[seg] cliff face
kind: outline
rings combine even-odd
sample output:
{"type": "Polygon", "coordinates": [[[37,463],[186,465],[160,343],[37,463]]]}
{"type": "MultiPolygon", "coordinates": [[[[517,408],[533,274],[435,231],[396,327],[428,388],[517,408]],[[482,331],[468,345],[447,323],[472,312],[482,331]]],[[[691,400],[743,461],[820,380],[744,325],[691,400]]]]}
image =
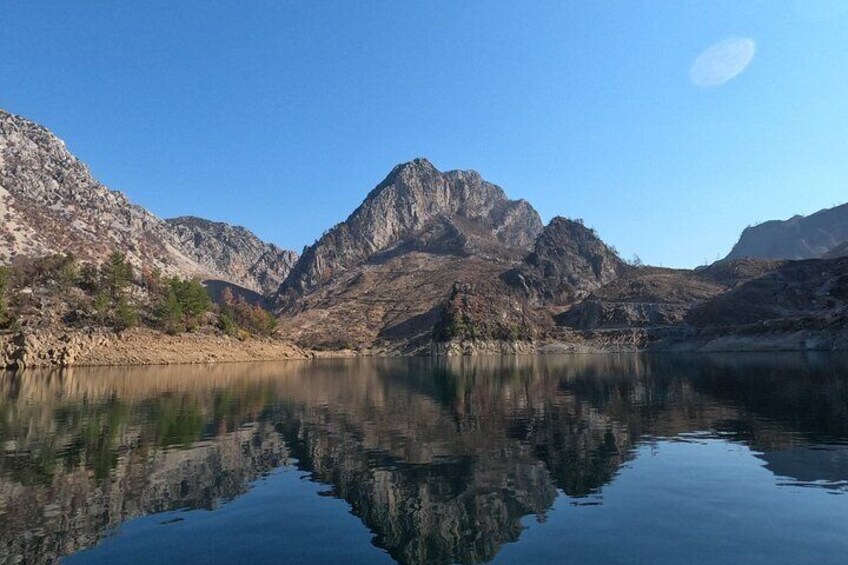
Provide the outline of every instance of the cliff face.
{"type": "Polygon", "coordinates": [[[179,218],[168,223],[131,201],[121,192],[111,190],[96,180],[86,166],[69,152],[64,143],[45,127],[0,109],[0,263],[6,263],[18,256],[40,256],[57,253],[71,253],[84,260],[100,262],[115,250],[125,253],[131,263],[175,275],[218,278],[255,290],[267,292],[277,287],[296,259],[296,255],[261,241],[245,229],[193,218],[179,218]]]}
{"type": "Polygon", "coordinates": [[[213,273],[225,273],[231,282],[266,295],[272,294],[287,276],[298,258],[297,253],[260,240],[256,235],[243,227],[187,216],[165,220],[167,225],[190,257],[213,273]]]}
{"type": "Polygon", "coordinates": [[[799,260],[822,257],[839,246],[848,243],[848,203],[833,208],[822,210],[808,216],[796,216],[785,221],[775,220],[745,229],[727,259],[748,258],[799,260]]]}
{"type": "Polygon", "coordinates": [[[483,180],[478,173],[471,171],[440,172],[426,159],[418,159],[398,166],[370,193],[362,204],[343,222],[333,228],[306,250],[279,291],[284,303],[308,293],[348,269],[362,264],[382,252],[412,250],[447,254],[492,257],[512,256],[530,247],[543,227],[538,214],[525,200],[510,201],[499,187],[483,180]]]}
{"type": "Polygon", "coordinates": [[[59,252],[72,253],[82,259],[100,261],[115,249],[124,252],[133,263],[159,269],[170,274],[200,272],[201,266],[184,253],[164,222],[141,207],[133,204],[120,192],[112,191],[94,179],[87,167],[69,152],[62,141],[45,128],[33,122],[0,110],[0,212],[3,220],[0,224],[0,261],[5,262],[18,255],[42,255],[59,252]]]}

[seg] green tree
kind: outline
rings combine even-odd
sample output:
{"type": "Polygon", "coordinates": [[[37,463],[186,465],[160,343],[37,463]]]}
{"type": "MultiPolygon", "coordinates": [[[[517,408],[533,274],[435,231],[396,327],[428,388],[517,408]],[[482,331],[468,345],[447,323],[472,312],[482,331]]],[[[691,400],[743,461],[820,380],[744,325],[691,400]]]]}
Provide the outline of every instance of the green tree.
{"type": "Polygon", "coordinates": [[[137,309],[124,297],[119,298],[115,308],[114,319],[116,328],[120,331],[134,327],[138,325],[139,317],[137,309]]]}
{"type": "Polygon", "coordinates": [[[183,321],[183,310],[176,292],[172,286],[170,286],[158,306],[156,315],[160,327],[166,332],[172,334],[179,333],[185,329],[183,321]]]}
{"type": "Polygon", "coordinates": [[[133,279],[133,269],[131,264],[127,262],[124,254],[116,251],[112,253],[106,261],[100,266],[100,276],[103,289],[107,291],[112,299],[115,301],[122,295],[133,279]]]}
{"type": "Polygon", "coordinates": [[[239,328],[236,323],[231,309],[227,308],[223,308],[218,316],[218,328],[225,334],[231,336],[237,335],[239,328]]]}
{"type": "Polygon", "coordinates": [[[107,322],[111,308],[111,302],[109,296],[104,292],[99,292],[94,299],[93,306],[95,317],[98,323],[103,324],[107,322]]]}

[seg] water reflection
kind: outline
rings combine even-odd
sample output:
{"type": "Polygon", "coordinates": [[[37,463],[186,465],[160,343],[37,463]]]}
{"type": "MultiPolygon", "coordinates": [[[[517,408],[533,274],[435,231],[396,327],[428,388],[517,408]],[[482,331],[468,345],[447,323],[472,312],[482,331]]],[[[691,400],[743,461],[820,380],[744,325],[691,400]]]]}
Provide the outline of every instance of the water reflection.
{"type": "Polygon", "coordinates": [[[0,562],[47,562],[95,545],[119,524],[138,516],[178,509],[211,509],[246,492],[257,478],[282,465],[296,465],[350,504],[352,511],[374,534],[374,543],[399,561],[409,563],[485,562],[494,558],[504,544],[520,538],[525,516],[542,521],[561,492],[578,504],[603,504],[603,490],[643,446],[668,438],[716,437],[748,446],[783,485],[808,486],[838,494],[848,493],[848,387],[844,359],[831,357],[623,355],[432,360],[352,360],[221,366],[75,370],[5,375],[0,384],[0,562]]]}

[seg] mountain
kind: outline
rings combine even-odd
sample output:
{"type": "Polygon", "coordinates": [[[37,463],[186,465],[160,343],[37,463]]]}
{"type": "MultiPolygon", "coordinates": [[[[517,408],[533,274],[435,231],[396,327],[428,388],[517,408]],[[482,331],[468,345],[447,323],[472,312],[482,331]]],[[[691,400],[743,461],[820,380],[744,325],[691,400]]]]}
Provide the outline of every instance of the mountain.
{"type": "Polygon", "coordinates": [[[821,258],[830,259],[844,257],[848,256],[848,241],[833,248],[823,255],[822,254],[821,258]]]}
{"type": "Polygon", "coordinates": [[[848,203],[833,208],[822,210],[808,216],[795,216],[787,220],[773,220],[745,229],[737,243],[726,259],[750,258],[799,260],[821,257],[840,245],[848,243],[848,203]]]}
{"type": "Polygon", "coordinates": [[[504,278],[514,286],[522,288],[535,303],[546,304],[567,304],[584,297],[590,292],[626,274],[631,269],[618,256],[616,252],[602,241],[592,229],[586,227],[580,222],[556,216],[544,229],[536,241],[532,252],[526,258],[523,265],[507,273],[504,278]]]}
{"type": "Polygon", "coordinates": [[[166,220],[167,225],[180,243],[180,247],[194,260],[200,264],[210,266],[211,272],[226,273],[229,281],[265,295],[273,294],[289,273],[298,258],[297,253],[260,240],[255,234],[243,227],[189,216],[184,216],[166,220]]]}
{"type": "Polygon", "coordinates": [[[332,228],[314,244],[306,249],[290,275],[279,289],[283,304],[310,292],[349,269],[373,259],[380,253],[402,253],[415,250],[428,253],[505,259],[519,257],[532,245],[543,226],[538,214],[525,200],[509,200],[501,188],[484,180],[475,171],[459,171],[439,172],[427,159],[417,159],[395,167],[346,220],[332,228]]]}
{"type": "Polygon", "coordinates": [[[553,322],[550,308],[561,309],[632,270],[595,233],[580,222],[556,217],[544,228],[535,210],[525,201],[510,201],[502,190],[472,171],[441,172],[423,158],[396,166],[352,214],[305,251],[281,288],[278,303],[282,330],[298,343],[316,348],[399,346],[404,350],[421,350],[435,335],[438,340],[469,340],[510,341],[539,337],[553,322]]]}
{"type": "Polygon", "coordinates": [[[68,151],[64,143],[43,126],[0,110],[0,209],[3,219],[0,229],[0,261],[5,262],[18,255],[42,255],[59,252],[72,253],[83,259],[101,260],[116,249],[125,253],[132,262],[158,268],[167,273],[196,272],[202,268],[184,253],[164,222],[141,207],[133,204],[120,192],[110,190],[93,178],[88,168],[68,151]]]}
{"type": "Polygon", "coordinates": [[[273,288],[283,279],[296,256],[261,241],[245,229],[199,220],[178,219],[166,222],[131,201],[121,192],[111,190],[96,180],[86,165],[69,152],[64,142],[44,127],[22,117],[0,110],[0,263],[6,263],[19,256],[39,256],[57,253],[71,253],[83,260],[100,262],[117,249],[138,267],[156,268],[168,275],[199,276],[223,280],[255,290],[267,291],[273,288]]]}
{"type": "Polygon", "coordinates": [[[527,305],[500,279],[505,270],[519,266],[544,228],[538,214],[525,200],[510,201],[501,189],[472,171],[441,172],[423,158],[396,166],[351,215],[306,250],[279,291],[282,330],[298,342],[314,347],[370,346],[390,343],[427,344],[448,302],[463,288],[496,300],[498,311],[492,317],[501,320],[506,313],[518,318],[527,305]]]}

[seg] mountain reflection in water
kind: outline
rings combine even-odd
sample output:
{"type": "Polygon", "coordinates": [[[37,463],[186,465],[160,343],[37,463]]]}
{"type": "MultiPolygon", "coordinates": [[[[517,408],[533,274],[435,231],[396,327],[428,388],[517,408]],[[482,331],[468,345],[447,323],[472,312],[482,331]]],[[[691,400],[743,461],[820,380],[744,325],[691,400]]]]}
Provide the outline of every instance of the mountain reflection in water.
{"type": "Polygon", "coordinates": [[[589,355],[562,357],[499,357],[443,360],[415,359],[338,360],[197,367],[92,369],[6,374],[0,381],[0,563],[44,563],[107,542],[121,543],[116,527],[136,517],[184,509],[216,510],[246,493],[273,469],[292,465],[331,490],[373,534],[373,544],[403,563],[475,563],[493,560],[506,543],[518,541],[527,525],[526,517],[543,522],[562,496],[577,505],[604,505],[603,492],[644,449],[671,441],[718,440],[747,448],[775,478],[777,488],[809,487],[840,496],[848,492],[848,374],[844,358],[803,356],[589,355]]]}

